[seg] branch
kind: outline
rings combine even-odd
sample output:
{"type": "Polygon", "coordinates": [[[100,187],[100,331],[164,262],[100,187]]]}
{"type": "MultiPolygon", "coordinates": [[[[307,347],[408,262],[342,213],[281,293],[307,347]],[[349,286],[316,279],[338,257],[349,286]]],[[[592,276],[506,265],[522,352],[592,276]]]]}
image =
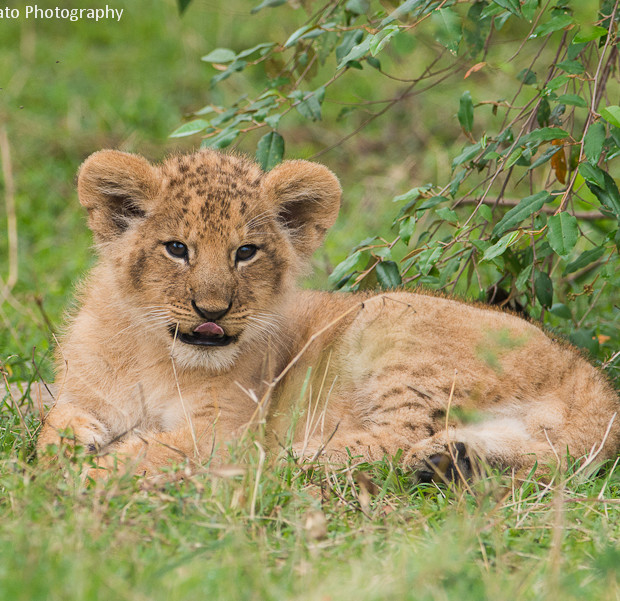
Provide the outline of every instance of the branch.
{"type": "MultiPolygon", "coordinates": [[[[584,211],[572,213],[577,219],[589,221],[605,219],[607,218],[599,211],[584,211]]],[[[520,200],[502,199],[497,206],[502,207],[510,207],[510,208],[518,206],[521,201],[520,200]]],[[[459,200],[459,205],[472,204],[478,204],[480,199],[471,198],[467,198],[459,200]]],[[[553,216],[556,212],[556,209],[547,207],[543,207],[540,211],[553,216]]],[[[490,199],[484,199],[482,204],[491,205],[495,205],[496,200],[490,199]]]]}

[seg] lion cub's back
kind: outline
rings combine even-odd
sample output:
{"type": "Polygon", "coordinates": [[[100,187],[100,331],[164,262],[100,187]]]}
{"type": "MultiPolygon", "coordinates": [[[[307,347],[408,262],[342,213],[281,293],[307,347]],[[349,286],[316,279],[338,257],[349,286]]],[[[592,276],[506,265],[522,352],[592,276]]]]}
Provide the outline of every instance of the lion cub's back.
{"type": "MultiPolygon", "coordinates": [[[[391,292],[364,299],[364,306],[337,345],[340,374],[356,387],[377,386],[384,390],[390,381],[396,386],[409,385],[427,390],[430,396],[440,396],[447,401],[454,383],[454,404],[469,404],[479,407],[495,407],[502,402],[519,403],[553,398],[567,403],[579,381],[595,381],[608,388],[603,376],[567,344],[553,340],[539,328],[525,320],[505,312],[441,297],[407,292],[391,292]]],[[[606,394],[612,399],[616,395],[609,389],[606,394]]]]}

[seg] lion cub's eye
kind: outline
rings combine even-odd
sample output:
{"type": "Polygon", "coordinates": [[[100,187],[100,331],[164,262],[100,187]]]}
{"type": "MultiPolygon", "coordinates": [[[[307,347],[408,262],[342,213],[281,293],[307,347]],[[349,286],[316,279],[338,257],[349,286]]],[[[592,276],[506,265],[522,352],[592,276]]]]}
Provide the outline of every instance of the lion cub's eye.
{"type": "Polygon", "coordinates": [[[256,254],[258,247],[254,245],[245,245],[238,248],[236,252],[236,258],[235,256],[236,261],[246,261],[252,258],[256,254]]]}
{"type": "Polygon", "coordinates": [[[168,253],[172,256],[176,258],[186,258],[188,255],[188,250],[187,246],[183,243],[178,241],[171,241],[167,243],[166,242],[165,246],[168,253]]]}

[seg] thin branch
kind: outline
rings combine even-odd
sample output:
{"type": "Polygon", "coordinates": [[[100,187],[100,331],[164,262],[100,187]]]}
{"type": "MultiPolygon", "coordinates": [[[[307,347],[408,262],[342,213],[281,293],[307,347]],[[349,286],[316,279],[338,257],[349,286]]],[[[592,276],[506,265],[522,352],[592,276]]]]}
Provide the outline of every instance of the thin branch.
{"type": "MultiPolygon", "coordinates": [[[[599,211],[582,211],[572,213],[578,219],[591,221],[596,220],[609,219],[599,211]]],[[[490,199],[484,199],[483,204],[500,207],[515,207],[519,205],[521,201],[514,199],[506,199],[504,198],[498,201],[490,199]]],[[[459,200],[459,205],[465,205],[478,204],[480,199],[471,198],[466,198],[459,200]]],[[[547,207],[544,207],[539,211],[551,215],[556,214],[556,209],[547,207]]]]}
{"type": "Polygon", "coordinates": [[[6,283],[0,282],[2,289],[2,297],[6,298],[18,281],[18,237],[16,213],[15,200],[15,189],[11,163],[10,148],[6,127],[3,125],[0,129],[0,159],[2,163],[2,168],[4,183],[4,191],[7,219],[8,239],[9,271],[6,283]]]}

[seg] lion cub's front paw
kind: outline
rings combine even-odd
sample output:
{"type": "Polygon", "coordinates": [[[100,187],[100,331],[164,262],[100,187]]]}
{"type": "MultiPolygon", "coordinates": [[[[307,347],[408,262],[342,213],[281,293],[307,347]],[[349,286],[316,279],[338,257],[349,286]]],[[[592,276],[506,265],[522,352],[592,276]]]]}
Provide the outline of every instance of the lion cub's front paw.
{"type": "Polygon", "coordinates": [[[420,482],[426,483],[435,482],[448,482],[471,481],[478,473],[475,464],[472,460],[473,456],[471,452],[463,442],[452,443],[443,451],[435,453],[420,460],[417,465],[412,466],[420,482]]]}

